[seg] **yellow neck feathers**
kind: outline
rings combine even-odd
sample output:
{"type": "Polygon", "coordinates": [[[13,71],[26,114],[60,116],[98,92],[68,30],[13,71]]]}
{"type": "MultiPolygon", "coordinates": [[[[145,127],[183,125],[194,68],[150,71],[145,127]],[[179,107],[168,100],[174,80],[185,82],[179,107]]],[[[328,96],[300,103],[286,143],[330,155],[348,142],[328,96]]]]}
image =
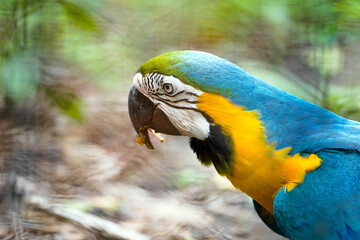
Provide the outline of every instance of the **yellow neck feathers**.
{"type": "Polygon", "coordinates": [[[215,124],[220,125],[224,134],[232,137],[234,155],[232,172],[226,176],[232,183],[236,187],[254,199],[271,213],[273,213],[273,201],[277,192],[284,186],[287,191],[291,191],[295,187],[302,182],[306,173],[315,169],[320,166],[322,160],[314,154],[307,157],[302,157],[298,154],[293,156],[289,156],[290,147],[276,151],[274,146],[267,143],[264,127],[256,111],[248,111],[244,108],[233,104],[223,97],[215,94],[203,93],[199,98],[197,106],[200,110],[204,112],[212,118],[215,124]]]}

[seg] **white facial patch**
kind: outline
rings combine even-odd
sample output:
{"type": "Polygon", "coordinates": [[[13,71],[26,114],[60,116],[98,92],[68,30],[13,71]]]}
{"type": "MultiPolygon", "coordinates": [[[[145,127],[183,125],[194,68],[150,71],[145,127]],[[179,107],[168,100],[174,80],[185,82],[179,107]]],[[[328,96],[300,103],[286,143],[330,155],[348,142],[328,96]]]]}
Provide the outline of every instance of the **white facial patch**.
{"type": "Polygon", "coordinates": [[[160,109],[166,114],[168,118],[181,134],[185,136],[194,137],[201,140],[204,140],[208,137],[210,124],[203,115],[196,107],[198,98],[203,92],[183,83],[178,79],[172,76],[166,76],[156,73],[152,73],[148,74],[143,77],[141,73],[137,73],[134,77],[133,83],[136,88],[147,97],[160,109]]]}

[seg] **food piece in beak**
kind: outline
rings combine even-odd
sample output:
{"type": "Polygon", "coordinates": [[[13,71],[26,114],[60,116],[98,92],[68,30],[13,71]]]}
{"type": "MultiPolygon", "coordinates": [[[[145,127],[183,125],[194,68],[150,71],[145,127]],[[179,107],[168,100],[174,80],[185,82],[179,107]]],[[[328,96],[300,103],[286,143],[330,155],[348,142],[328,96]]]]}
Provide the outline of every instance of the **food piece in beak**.
{"type": "Polygon", "coordinates": [[[150,132],[153,133],[154,136],[161,142],[165,142],[165,140],[161,135],[160,133],[155,132],[155,130],[151,129],[150,128],[150,132]]]}
{"type": "Polygon", "coordinates": [[[174,125],[170,121],[164,112],[159,109],[152,101],[143,94],[132,84],[129,95],[128,104],[129,114],[133,125],[138,135],[137,141],[140,145],[145,144],[148,149],[154,149],[149,137],[148,129],[152,129],[156,132],[160,132],[165,134],[176,135],[181,135],[174,125]]]}

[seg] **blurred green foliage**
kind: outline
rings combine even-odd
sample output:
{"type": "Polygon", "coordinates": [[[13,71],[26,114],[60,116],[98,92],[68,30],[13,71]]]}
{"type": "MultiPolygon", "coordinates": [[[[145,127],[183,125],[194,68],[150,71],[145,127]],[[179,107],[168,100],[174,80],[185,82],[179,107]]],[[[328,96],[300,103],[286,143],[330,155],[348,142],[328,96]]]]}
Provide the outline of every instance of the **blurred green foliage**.
{"type": "Polygon", "coordinates": [[[80,106],[80,100],[77,96],[77,93],[60,81],[55,81],[55,78],[47,70],[51,64],[49,62],[57,60],[58,62],[63,60],[63,56],[59,52],[63,46],[61,35],[65,33],[66,28],[71,27],[75,28],[80,32],[96,32],[99,28],[94,18],[95,10],[90,8],[86,1],[56,0],[2,0],[0,4],[0,64],[1,68],[0,75],[0,81],[7,108],[10,109],[27,101],[36,100],[39,94],[45,96],[50,104],[58,108],[66,114],[75,119],[80,120],[82,116],[80,106]]]}
{"type": "MultiPolygon", "coordinates": [[[[95,1],[77,0],[4,0],[0,3],[1,75],[1,85],[5,97],[21,103],[25,96],[35,95],[46,88],[42,80],[44,76],[42,69],[49,59],[61,60],[74,68],[88,79],[110,93],[128,90],[133,74],[143,62],[156,55],[173,50],[192,49],[211,52],[236,63],[253,74],[283,89],[344,116],[360,120],[360,105],[359,101],[360,83],[357,70],[360,59],[360,2],[356,0],[196,0],[158,0],[154,1],[138,0],[99,0],[95,1]]],[[[76,118],[81,115],[80,101],[75,92],[56,93],[55,88],[44,91],[54,105],[76,118]]]]}

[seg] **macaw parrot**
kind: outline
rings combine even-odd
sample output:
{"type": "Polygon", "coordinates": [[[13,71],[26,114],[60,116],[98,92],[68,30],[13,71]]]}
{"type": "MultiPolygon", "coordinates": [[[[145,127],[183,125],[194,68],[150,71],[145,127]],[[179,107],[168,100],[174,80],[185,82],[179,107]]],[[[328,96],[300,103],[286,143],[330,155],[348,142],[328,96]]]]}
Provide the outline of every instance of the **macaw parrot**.
{"type": "Polygon", "coordinates": [[[219,174],[224,176],[237,188],[252,198],[256,212],[266,225],[277,233],[291,239],[303,240],[316,239],[360,239],[360,123],[344,118],[277,88],[251,75],[235,64],[209,53],[197,51],[176,51],[157,56],[143,64],[135,75],[129,95],[129,114],[133,125],[138,135],[137,142],[153,149],[147,130],[173,135],[181,135],[190,137],[190,146],[202,164],[213,165],[219,174]]]}

